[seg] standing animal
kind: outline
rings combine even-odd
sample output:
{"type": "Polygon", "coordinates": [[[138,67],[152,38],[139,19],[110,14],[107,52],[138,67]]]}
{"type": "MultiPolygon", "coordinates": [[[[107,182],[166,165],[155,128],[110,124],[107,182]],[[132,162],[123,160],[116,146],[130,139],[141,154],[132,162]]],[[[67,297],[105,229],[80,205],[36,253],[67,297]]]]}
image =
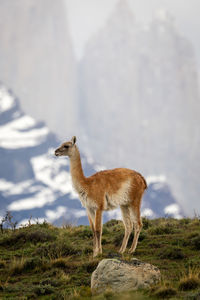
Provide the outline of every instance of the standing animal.
{"type": "Polygon", "coordinates": [[[118,168],[111,170],[100,171],[89,177],[85,177],[83,172],[80,154],[77,146],[76,145],[76,138],[75,136],[69,141],[65,142],[57,149],[55,151],[55,156],[68,156],[70,160],[70,171],[74,188],[79,195],[81,203],[86,209],[89,221],[93,234],[93,255],[94,257],[102,253],[101,239],[102,233],[102,212],[120,207],[121,209],[123,222],[125,227],[125,232],[121,247],[119,251],[120,253],[124,253],[134,224],[134,238],[129,252],[132,253],[135,251],[142,226],[142,222],[140,214],[140,210],[142,197],[147,185],[145,180],[142,175],[135,171],[125,168],[118,168]]]}

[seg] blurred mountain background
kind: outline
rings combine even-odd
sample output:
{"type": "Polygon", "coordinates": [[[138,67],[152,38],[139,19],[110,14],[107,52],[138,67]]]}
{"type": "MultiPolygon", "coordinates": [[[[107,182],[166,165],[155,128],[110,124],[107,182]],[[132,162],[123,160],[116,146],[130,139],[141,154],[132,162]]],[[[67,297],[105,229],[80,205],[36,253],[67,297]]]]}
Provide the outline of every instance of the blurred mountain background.
{"type": "MultiPolygon", "coordinates": [[[[60,142],[77,135],[79,148],[82,154],[85,172],[89,175],[102,168],[127,167],[139,171],[147,178],[149,189],[145,196],[143,206],[143,215],[154,217],[167,215],[176,217],[191,216],[200,212],[199,195],[200,190],[198,176],[200,168],[200,156],[198,147],[200,143],[199,122],[200,109],[199,80],[198,34],[195,1],[190,2],[190,12],[185,4],[181,13],[179,1],[162,1],[150,0],[146,6],[143,1],[115,1],[98,1],[62,0],[58,2],[51,0],[37,2],[32,0],[0,0],[0,187],[0,199],[1,217],[6,210],[10,210],[20,222],[26,222],[31,215],[34,219],[43,219],[60,224],[64,220],[71,221],[76,219],[78,224],[87,224],[87,218],[71,186],[67,159],[54,159],[53,152],[60,142]]],[[[105,214],[105,220],[114,217],[119,217],[119,210],[105,214]]]]}

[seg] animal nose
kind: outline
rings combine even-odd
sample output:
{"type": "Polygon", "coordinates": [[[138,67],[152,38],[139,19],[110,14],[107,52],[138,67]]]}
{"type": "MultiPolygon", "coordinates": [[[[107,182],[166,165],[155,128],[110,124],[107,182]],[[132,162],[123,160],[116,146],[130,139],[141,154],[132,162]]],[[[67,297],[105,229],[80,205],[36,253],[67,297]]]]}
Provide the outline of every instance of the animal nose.
{"type": "Polygon", "coordinates": [[[58,156],[58,149],[56,149],[55,152],[55,156],[58,156]]]}

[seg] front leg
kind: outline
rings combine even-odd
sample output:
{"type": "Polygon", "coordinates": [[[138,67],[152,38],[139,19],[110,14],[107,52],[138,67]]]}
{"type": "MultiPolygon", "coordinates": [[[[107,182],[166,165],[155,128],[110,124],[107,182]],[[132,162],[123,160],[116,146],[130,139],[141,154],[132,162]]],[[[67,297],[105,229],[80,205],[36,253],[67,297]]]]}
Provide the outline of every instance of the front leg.
{"type": "Polygon", "coordinates": [[[97,209],[96,211],[95,218],[95,247],[93,255],[94,257],[97,256],[97,255],[102,253],[101,239],[102,233],[102,211],[101,209],[97,209]]]}

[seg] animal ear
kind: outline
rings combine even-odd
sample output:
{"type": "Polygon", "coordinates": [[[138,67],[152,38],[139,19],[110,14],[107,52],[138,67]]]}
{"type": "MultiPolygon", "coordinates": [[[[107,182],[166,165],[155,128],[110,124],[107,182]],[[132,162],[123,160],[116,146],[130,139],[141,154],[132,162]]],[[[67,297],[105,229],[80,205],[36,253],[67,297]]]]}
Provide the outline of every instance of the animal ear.
{"type": "Polygon", "coordinates": [[[73,146],[76,142],[76,136],[73,136],[71,140],[73,146]]]}

